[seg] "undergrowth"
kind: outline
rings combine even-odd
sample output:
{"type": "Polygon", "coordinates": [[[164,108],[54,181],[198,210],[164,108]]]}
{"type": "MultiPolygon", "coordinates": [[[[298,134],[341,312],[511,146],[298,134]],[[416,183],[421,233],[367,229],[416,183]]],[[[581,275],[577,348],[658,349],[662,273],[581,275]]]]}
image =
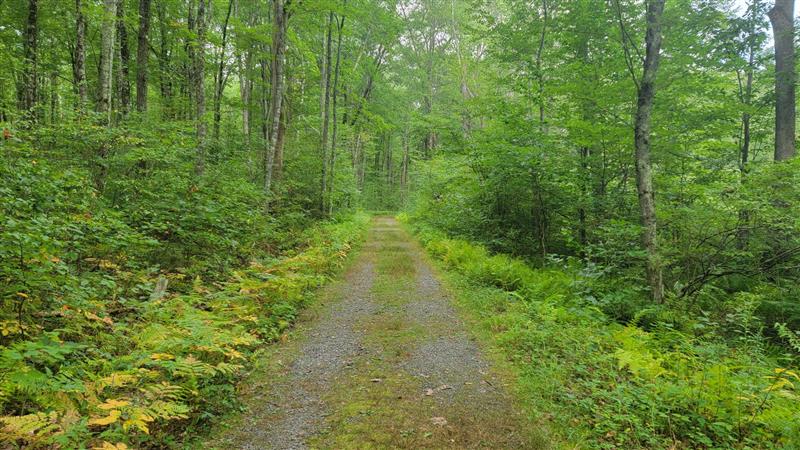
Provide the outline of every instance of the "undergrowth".
{"type": "Polygon", "coordinates": [[[258,346],[276,340],[285,332],[315,289],[335,272],[366,229],[368,217],[362,214],[313,227],[292,237],[293,247],[276,253],[257,248],[259,235],[250,233],[246,249],[241,246],[248,226],[260,229],[246,210],[249,193],[242,189],[240,198],[222,199],[212,183],[189,195],[209,198],[209,203],[175,204],[161,212],[142,210],[139,216],[158,214],[158,221],[148,217],[146,224],[163,224],[157,229],[132,222],[112,208],[96,208],[97,198],[86,177],[78,171],[59,171],[31,159],[2,163],[4,184],[1,190],[0,286],[3,296],[0,326],[0,447],[49,448],[174,448],[217,417],[237,406],[234,387],[258,346]],[[178,255],[185,267],[158,269],[149,260],[163,260],[173,233],[189,232],[194,220],[206,227],[210,221],[202,215],[213,215],[220,228],[198,237],[203,248],[215,254],[178,255]],[[217,278],[203,279],[205,273],[217,273],[217,278]],[[236,208],[226,212],[208,208],[236,208]]]}
{"type": "Polygon", "coordinates": [[[484,248],[466,241],[451,239],[417,221],[412,226],[427,249],[449,272],[459,292],[460,301],[479,318],[481,326],[517,369],[519,391],[541,420],[549,420],[580,447],[601,449],[632,448],[795,448],[800,444],[800,374],[794,363],[771,355],[757,339],[743,340],[734,345],[722,339],[677,328],[669,321],[654,321],[645,329],[632,322],[620,325],[581,295],[592,280],[569,266],[534,269],[523,262],[504,255],[492,255],[484,248]]]}

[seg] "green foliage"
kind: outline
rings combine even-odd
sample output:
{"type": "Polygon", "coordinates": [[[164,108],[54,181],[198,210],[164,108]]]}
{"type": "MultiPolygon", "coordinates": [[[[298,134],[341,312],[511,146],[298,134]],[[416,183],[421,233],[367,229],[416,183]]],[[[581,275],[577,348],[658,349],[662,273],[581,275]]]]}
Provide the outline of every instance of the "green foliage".
{"type": "MultiPolygon", "coordinates": [[[[536,269],[504,255],[491,255],[482,247],[464,241],[447,239],[421,222],[412,222],[428,251],[452,271],[459,298],[478,318],[518,371],[520,391],[536,415],[548,411],[563,433],[591,448],[790,448],[800,437],[800,396],[796,390],[798,370],[786,365],[792,363],[768,355],[759,344],[762,340],[753,338],[761,329],[754,312],[759,300],[744,293],[731,300],[730,332],[742,339],[728,343],[717,334],[695,333],[675,329],[667,309],[653,313],[649,332],[635,325],[619,326],[597,308],[597,301],[580,296],[592,279],[571,267],[536,269]]],[[[708,327],[697,321],[696,327],[708,327]]]]}
{"type": "Polygon", "coordinates": [[[144,152],[124,151],[123,144],[109,160],[120,172],[148,166],[147,172],[134,178],[116,177],[100,196],[90,171],[23,156],[22,147],[0,159],[0,229],[0,291],[2,302],[0,321],[0,445],[34,448],[98,446],[177,448],[182,438],[237,405],[234,387],[258,346],[281,338],[315,289],[335,272],[365,229],[368,217],[359,214],[297,232],[298,217],[280,217],[282,251],[270,252],[269,222],[260,217],[261,196],[255,188],[232,175],[237,168],[211,167],[208,180],[193,180],[169,163],[162,167],[144,152]]]}

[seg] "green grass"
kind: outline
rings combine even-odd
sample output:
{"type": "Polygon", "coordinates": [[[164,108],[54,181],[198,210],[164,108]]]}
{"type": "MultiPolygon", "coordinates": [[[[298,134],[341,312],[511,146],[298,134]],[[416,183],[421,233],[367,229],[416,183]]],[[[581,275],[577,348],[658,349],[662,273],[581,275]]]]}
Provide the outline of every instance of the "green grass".
{"type": "Polygon", "coordinates": [[[458,304],[471,318],[471,327],[508,366],[515,375],[515,391],[532,419],[553,432],[553,440],[571,443],[580,448],[793,448],[800,439],[800,397],[795,389],[800,377],[753,347],[731,347],[720,341],[698,339],[678,330],[662,327],[649,332],[632,325],[615,324],[597,309],[583,304],[575,291],[576,275],[557,269],[534,269],[505,255],[491,255],[480,246],[421,230],[420,235],[452,290],[458,304]]]}

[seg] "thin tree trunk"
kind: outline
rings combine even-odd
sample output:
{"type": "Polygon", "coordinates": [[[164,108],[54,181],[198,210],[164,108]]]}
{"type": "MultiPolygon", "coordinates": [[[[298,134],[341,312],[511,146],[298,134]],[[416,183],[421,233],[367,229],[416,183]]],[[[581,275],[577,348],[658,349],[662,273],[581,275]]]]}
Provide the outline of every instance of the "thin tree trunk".
{"type": "Polygon", "coordinates": [[[148,39],[150,24],[150,12],[151,0],[139,0],[139,27],[138,31],[136,85],[136,105],[137,111],[142,112],[147,111],[147,94],[149,43],[148,39]]]}
{"type": "Polygon", "coordinates": [[[38,94],[38,53],[37,49],[38,45],[38,0],[29,0],[28,5],[28,13],[26,26],[23,37],[23,54],[24,56],[22,78],[22,85],[20,91],[20,105],[25,119],[35,123],[38,115],[36,109],[38,94]]]}
{"type": "Polygon", "coordinates": [[[289,109],[287,103],[288,95],[284,94],[283,104],[279,126],[275,140],[275,149],[273,176],[273,182],[279,182],[282,178],[284,162],[284,153],[283,151],[285,140],[286,129],[289,123],[290,119],[289,109]]]}
{"type": "Polygon", "coordinates": [[[74,79],[78,94],[78,111],[83,112],[88,100],[88,93],[86,75],[86,19],[83,10],[82,0],[76,0],[76,32],[74,74],[74,79]]]}
{"type": "Polygon", "coordinates": [[[230,0],[222,29],[221,51],[219,55],[217,72],[215,78],[214,105],[213,137],[215,141],[219,139],[221,117],[221,103],[227,79],[225,75],[225,57],[227,42],[228,26],[233,9],[234,4],[234,0],[230,0]]]}
{"type": "MultiPolygon", "coordinates": [[[[276,151],[276,144],[283,141],[277,139],[279,132],[282,108],[285,77],[284,71],[288,14],[286,8],[289,3],[284,0],[273,0],[273,19],[274,23],[272,49],[272,80],[269,124],[270,128],[268,135],[265,157],[265,175],[264,190],[268,197],[271,191],[272,176],[274,169],[274,159],[276,151]]],[[[269,197],[264,208],[268,211],[269,197]]]]}
{"type": "Polygon", "coordinates": [[[205,111],[206,113],[204,82],[205,70],[205,53],[206,15],[206,0],[199,0],[198,4],[196,20],[196,40],[193,44],[194,68],[193,76],[196,112],[196,131],[198,142],[197,152],[195,164],[195,173],[197,176],[204,174],[206,153],[206,132],[205,111]]]}
{"type": "Polygon", "coordinates": [[[104,0],[104,4],[103,17],[101,29],[101,58],[99,78],[98,112],[106,115],[105,119],[109,125],[111,120],[112,76],[113,72],[115,24],[117,4],[117,0],[104,0]]]}
{"type": "MultiPolygon", "coordinates": [[[[740,159],[739,163],[740,173],[740,180],[744,184],[748,168],[751,140],[751,117],[749,109],[752,105],[752,96],[753,80],[755,68],[755,57],[757,49],[755,40],[758,15],[758,0],[754,0],[750,7],[750,27],[748,39],[748,64],[746,69],[745,82],[742,88],[740,80],[740,101],[746,109],[742,116],[742,139],[740,147],[740,159]]],[[[749,212],[746,208],[739,211],[739,230],[737,233],[737,248],[742,249],[747,248],[749,237],[748,227],[749,219],[749,212]]]]}
{"type": "Polygon", "coordinates": [[[241,56],[239,57],[240,92],[242,103],[242,130],[248,144],[249,144],[251,136],[250,116],[252,91],[253,82],[250,78],[252,70],[252,53],[248,50],[243,62],[241,56]]]}
{"type": "Polygon", "coordinates": [[[775,145],[774,157],[776,161],[788,160],[796,155],[795,140],[796,105],[795,92],[795,84],[796,78],[795,69],[794,30],[794,0],[776,0],[775,5],[768,13],[773,29],[775,45],[775,70],[776,74],[775,85],[776,102],[775,145]]]}
{"type": "Polygon", "coordinates": [[[340,63],[341,57],[342,35],[345,20],[344,16],[337,20],[337,49],[334,73],[334,77],[332,97],[332,120],[333,126],[331,144],[330,171],[329,176],[330,180],[328,188],[329,192],[328,210],[328,214],[332,216],[333,210],[333,199],[335,180],[335,168],[337,156],[338,120],[337,112],[339,89],[340,63]]]}
{"type": "Polygon", "coordinates": [[[164,117],[173,117],[174,113],[172,101],[173,92],[171,58],[171,47],[168,39],[167,26],[167,20],[164,2],[156,2],[157,8],[160,40],[159,45],[159,79],[160,91],[163,103],[164,117]]]}
{"type": "Polygon", "coordinates": [[[131,88],[129,79],[130,57],[130,49],[128,43],[128,37],[127,28],[124,21],[124,0],[119,0],[117,5],[116,18],[117,36],[119,43],[119,64],[117,76],[117,87],[120,111],[124,117],[130,112],[131,96],[131,88]]]}
{"type": "Polygon", "coordinates": [[[644,226],[643,242],[647,255],[647,278],[653,300],[659,303],[663,301],[664,293],[662,266],[658,244],[655,199],[650,158],[651,116],[656,88],[655,84],[658,67],[662,37],[661,32],[661,20],[666,0],[649,0],[647,11],[647,28],[645,40],[646,52],[643,68],[643,73],[638,90],[637,110],[635,120],[635,142],[637,187],[642,225],[644,226]]]}
{"type": "Polygon", "coordinates": [[[324,77],[322,81],[322,108],[321,113],[322,117],[321,134],[321,147],[322,169],[320,197],[320,212],[323,216],[326,212],[326,200],[328,169],[329,120],[330,113],[331,61],[332,28],[333,18],[333,11],[328,16],[323,63],[324,69],[324,77]]]}
{"type": "Polygon", "coordinates": [[[58,72],[54,69],[50,74],[50,118],[50,123],[54,126],[58,121],[60,115],[59,110],[58,80],[58,72]]]}
{"type": "Polygon", "coordinates": [[[544,47],[549,17],[549,13],[547,0],[542,0],[543,14],[542,26],[536,56],[536,61],[539,103],[539,125],[540,131],[544,131],[545,119],[544,78],[543,63],[542,65],[544,47]]]}

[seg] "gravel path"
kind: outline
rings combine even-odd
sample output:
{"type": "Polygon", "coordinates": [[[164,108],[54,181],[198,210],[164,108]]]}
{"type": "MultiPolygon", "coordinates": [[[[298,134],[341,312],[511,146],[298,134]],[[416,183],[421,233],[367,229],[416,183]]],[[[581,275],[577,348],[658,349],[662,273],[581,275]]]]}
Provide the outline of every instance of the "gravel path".
{"type": "Polygon", "coordinates": [[[258,380],[245,400],[249,408],[243,421],[215,442],[218,448],[268,449],[347,448],[527,448],[522,417],[503,387],[503,378],[495,373],[470,335],[419,246],[391,218],[376,218],[359,255],[341,281],[324,291],[317,314],[300,325],[296,338],[268,357],[289,361],[253,375],[258,380]]]}

